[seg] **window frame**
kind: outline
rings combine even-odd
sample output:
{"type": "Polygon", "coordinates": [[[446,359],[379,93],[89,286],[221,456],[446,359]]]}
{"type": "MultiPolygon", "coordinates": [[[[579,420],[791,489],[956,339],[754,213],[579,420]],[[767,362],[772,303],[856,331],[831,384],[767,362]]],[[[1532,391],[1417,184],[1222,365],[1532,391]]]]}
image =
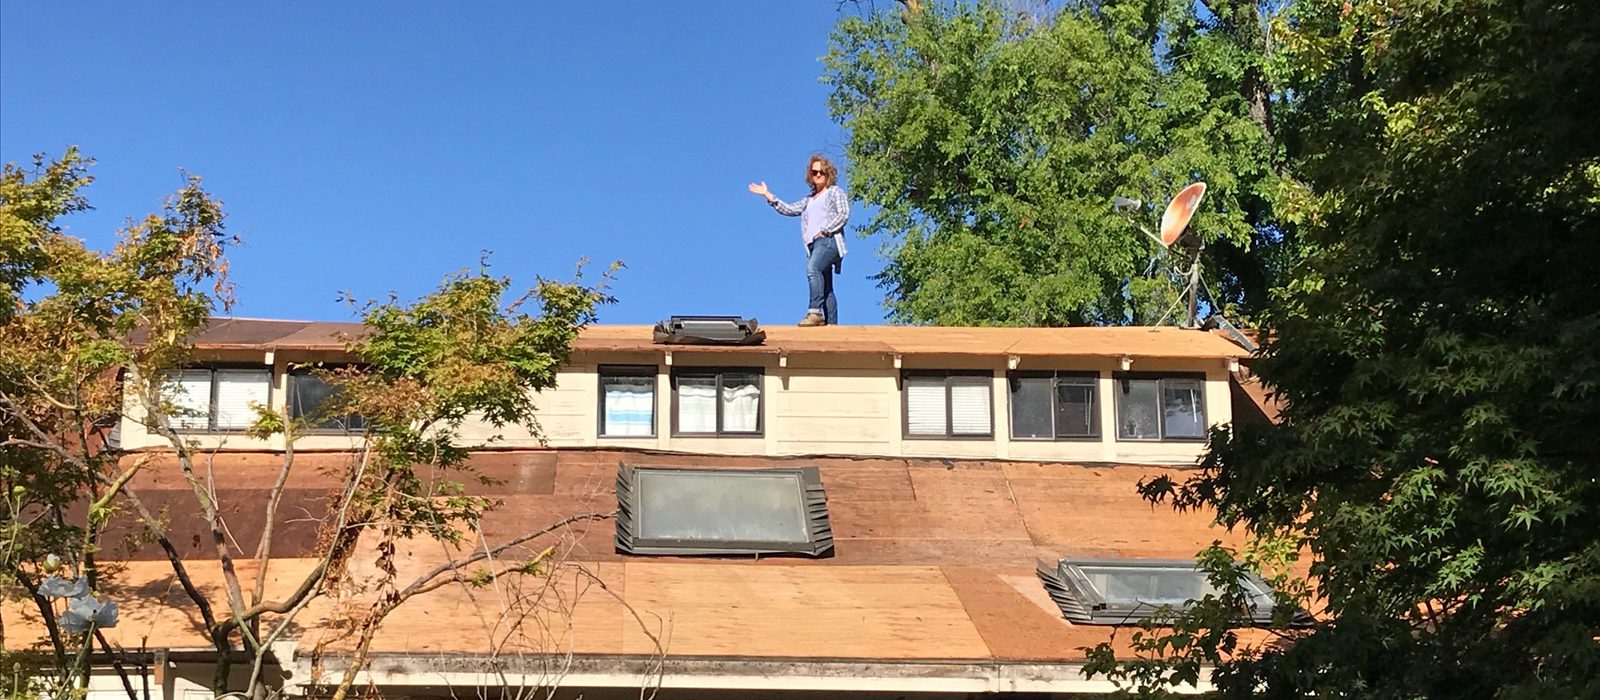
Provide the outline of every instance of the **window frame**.
{"type": "Polygon", "coordinates": [[[1202,372],[1117,372],[1112,374],[1113,386],[1115,440],[1122,442],[1183,442],[1202,443],[1207,441],[1211,424],[1208,417],[1206,375],[1202,372]],[[1202,426],[1201,435],[1193,437],[1184,436],[1176,437],[1167,436],[1165,413],[1161,408],[1161,398],[1164,393],[1164,384],[1165,380],[1196,380],[1200,381],[1201,399],[1199,406],[1201,412],[1200,419],[1202,426]],[[1157,380],[1157,416],[1158,437],[1148,438],[1123,437],[1121,427],[1121,406],[1123,393],[1120,389],[1120,382],[1132,380],[1145,381],[1157,380]]]}
{"type": "MultiPolygon", "coordinates": [[[[340,363],[323,366],[319,363],[308,363],[296,367],[292,367],[283,373],[285,382],[285,394],[284,415],[291,420],[296,420],[293,415],[296,397],[295,376],[305,376],[316,377],[311,372],[313,364],[320,365],[316,369],[332,369],[356,366],[350,363],[340,363]]],[[[364,422],[361,429],[346,428],[334,428],[308,427],[298,431],[303,435],[329,435],[344,436],[365,434],[367,429],[366,417],[353,413],[343,416],[347,419],[359,417],[364,422]]]]}
{"type": "Polygon", "coordinates": [[[942,440],[991,441],[996,439],[995,427],[995,405],[993,390],[994,370],[906,370],[901,373],[900,384],[902,439],[913,440],[942,440]],[[910,430],[909,399],[906,381],[913,378],[943,378],[945,394],[944,402],[945,432],[941,435],[912,434],[910,430]],[[989,392],[988,410],[988,432],[983,434],[953,434],[952,383],[953,378],[984,378],[989,392]]]}
{"type": "Polygon", "coordinates": [[[1098,442],[1103,440],[1103,412],[1100,385],[1101,373],[1088,370],[1016,370],[1007,373],[1007,389],[1008,415],[1011,440],[1025,442],[1098,442]],[[1050,412],[1052,427],[1052,437],[1019,437],[1016,433],[1015,393],[1011,385],[1012,381],[1023,379],[1051,379],[1050,412]],[[1059,395],[1058,388],[1063,377],[1091,380],[1090,386],[1092,390],[1090,412],[1093,417],[1091,434],[1086,435],[1060,436],[1057,424],[1059,405],[1059,395]]]}
{"type": "Polygon", "coordinates": [[[765,371],[763,367],[729,366],[705,367],[692,366],[673,369],[670,375],[671,393],[671,436],[676,437],[764,437],[766,400],[765,371]],[[693,377],[715,376],[716,380],[716,430],[712,432],[685,432],[680,429],[680,411],[679,381],[684,376],[693,377]],[[756,427],[754,431],[728,431],[723,428],[724,422],[722,395],[725,375],[734,373],[755,374],[759,391],[756,412],[756,427]]]}
{"type": "Polygon", "coordinates": [[[815,557],[832,556],[834,543],[825,491],[817,467],[728,469],[682,468],[629,465],[619,461],[616,484],[617,502],[615,548],[618,553],[634,555],[760,555],[793,554],[815,557]],[[726,541],[646,538],[640,533],[641,498],[639,476],[641,472],[703,474],[726,476],[750,475],[767,476],[776,474],[797,476],[800,488],[797,496],[803,509],[809,541],[805,543],[766,541],[726,541]]]}
{"type": "Polygon", "coordinates": [[[267,389],[266,406],[273,407],[274,396],[277,389],[275,379],[277,375],[273,367],[260,364],[237,362],[224,362],[186,366],[164,371],[163,375],[180,374],[184,372],[204,370],[209,373],[209,385],[207,424],[206,428],[190,428],[180,427],[173,423],[174,416],[167,416],[169,424],[174,433],[197,435],[238,435],[247,433],[250,428],[217,428],[217,401],[218,395],[217,370],[240,370],[263,371],[267,374],[267,389]]]}
{"type": "MultiPolygon", "coordinates": [[[[1060,609],[1064,618],[1076,624],[1105,625],[1132,625],[1144,620],[1167,604],[1129,604],[1109,601],[1089,580],[1082,567],[1108,567],[1162,570],[1178,570],[1194,573],[1204,579],[1205,574],[1197,569],[1195,561],[1176,559],[1134,559],[1065,557],[1053,565],[1043,561],[1038,564],[1037,573],[1048,594],[1060,609]]],[[[1245,584],[1256,589],[1263,604],[1252,606],[1250,618],[1253,625],[1265,626],[1273,621],[1275,609],[1272,587],[1255,574],[1246,572],[1245,584]]],[[[1308,623],[1311,618],[1297,609],[1290,619],[1296,624],[1308,623]]],[[[1187,611],[1190,605],[1170,605],[1175,612],[1187,611]]]]}
{"type": "MultiPolygon", "coordinates": [[[[598,439],[624,440],[629,439],[649,439],[659,437],[659,416],[655,415],[655,410],[659,404],[659,365],[601,364],[596,366],[597,386],[597,404],[596,435],[598,439]],[[605,431],[605,379],[609,377],[649,377],[652,381],[651,391],[652,417],[649,435],[608,435],[605,431]]],[[[675,400],[676,390],[674,385],[674,414],[676,407],[675,400]]]]}

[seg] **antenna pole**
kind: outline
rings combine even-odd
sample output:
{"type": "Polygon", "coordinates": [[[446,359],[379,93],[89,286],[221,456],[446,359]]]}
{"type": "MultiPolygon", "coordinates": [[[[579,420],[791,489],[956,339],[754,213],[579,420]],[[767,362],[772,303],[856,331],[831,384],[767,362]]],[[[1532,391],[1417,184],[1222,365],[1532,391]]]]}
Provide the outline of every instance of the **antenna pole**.
{"type": "Polygon", "coordinates": [[[1198,299],[1201,282],[1201,256],[1198,250],[1189,271],[1188,308],[1187,322],[1183,328],[1192,329],[1199,328],[1198,309],[1198,299]]]}

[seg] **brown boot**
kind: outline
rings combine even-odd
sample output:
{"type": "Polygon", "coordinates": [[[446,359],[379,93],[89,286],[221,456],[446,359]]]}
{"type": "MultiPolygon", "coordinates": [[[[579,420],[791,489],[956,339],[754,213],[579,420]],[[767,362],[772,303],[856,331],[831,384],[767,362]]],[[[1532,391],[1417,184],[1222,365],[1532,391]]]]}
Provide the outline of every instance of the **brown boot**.
{"type": "Polygon", "coordinates": [[[820,313],[811,310],[798,324],[798,326],[805,327],[810,327],[823,326],[827,325],[825,317],[820,313]]]}

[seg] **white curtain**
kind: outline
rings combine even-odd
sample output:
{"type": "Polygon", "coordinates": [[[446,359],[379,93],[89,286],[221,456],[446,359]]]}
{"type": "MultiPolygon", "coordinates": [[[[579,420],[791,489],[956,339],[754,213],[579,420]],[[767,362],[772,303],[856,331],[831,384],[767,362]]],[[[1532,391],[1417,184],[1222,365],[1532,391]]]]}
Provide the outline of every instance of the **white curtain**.
{"type": "Polygon", "coordinates": [[[991,433],[991,413],[990,406],[992,391],[990,379],[981,377],[957,377],[951,379],[951,434],[956,435],[987,435],[991,433]]]}
{"type": "Polygon", "coordinates": [[[759,385],[748,383],[734,382],[725,384],[723,391],[723,412],[724,432],[755,432],[758,428],[760,397],[759,385]]]}
{"type": "Polygon", "coordinates": [[[714,377],[683,377],[678,379],[678,431],[685,433],[716,433],[716,381],[714,377]]]}
{"type": "Polygon", "coordinates": [[[173,428],[179,430],[207,430],[210,424],[211,390],[211,370],[200,369],[167,372],[164,377],[164,393],[178,410],[169,420],[173,428]]]}
{"type": "Polygon", "coordinates": [[[654,407],[653,378],[610,378],[606,379],[604,427],[606,436],[648,436],[653,434],[654,418],[653,411],[654,407]]]}
{"type": "Polygon", "coordinates": [[[220,369],[216,371],[216,428],[220,430],[237,430],[247,428],[256,420],[256,413],[251,404],[268,405],[271,382],[270,370],[234,370],[220,369]]]}

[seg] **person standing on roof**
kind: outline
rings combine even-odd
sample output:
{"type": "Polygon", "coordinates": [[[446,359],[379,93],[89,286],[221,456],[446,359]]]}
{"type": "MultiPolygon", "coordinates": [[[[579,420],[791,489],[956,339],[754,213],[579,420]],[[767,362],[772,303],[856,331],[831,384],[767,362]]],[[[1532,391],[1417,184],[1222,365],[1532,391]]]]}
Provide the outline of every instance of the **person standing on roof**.
{"type": "Polygon", "coordinates": [[[798,325],[803,326],[837,325],[838,321],[837,304],[833,284],[833,274],[842,271],[842,258],[847,253],[843,233],[849,218],[849,202],[845,191],[837,185],[837,168],[822,154],[814,154],[809,159],[806,171],[806,180],[812,194],[794,203],[786,203],[772,194],[764,181],[747,185],[750,191],[763,197],[780,215],[801,217],[802,241],[807,252],[807,275],[809,290],[808,312],[798,325]]]}

